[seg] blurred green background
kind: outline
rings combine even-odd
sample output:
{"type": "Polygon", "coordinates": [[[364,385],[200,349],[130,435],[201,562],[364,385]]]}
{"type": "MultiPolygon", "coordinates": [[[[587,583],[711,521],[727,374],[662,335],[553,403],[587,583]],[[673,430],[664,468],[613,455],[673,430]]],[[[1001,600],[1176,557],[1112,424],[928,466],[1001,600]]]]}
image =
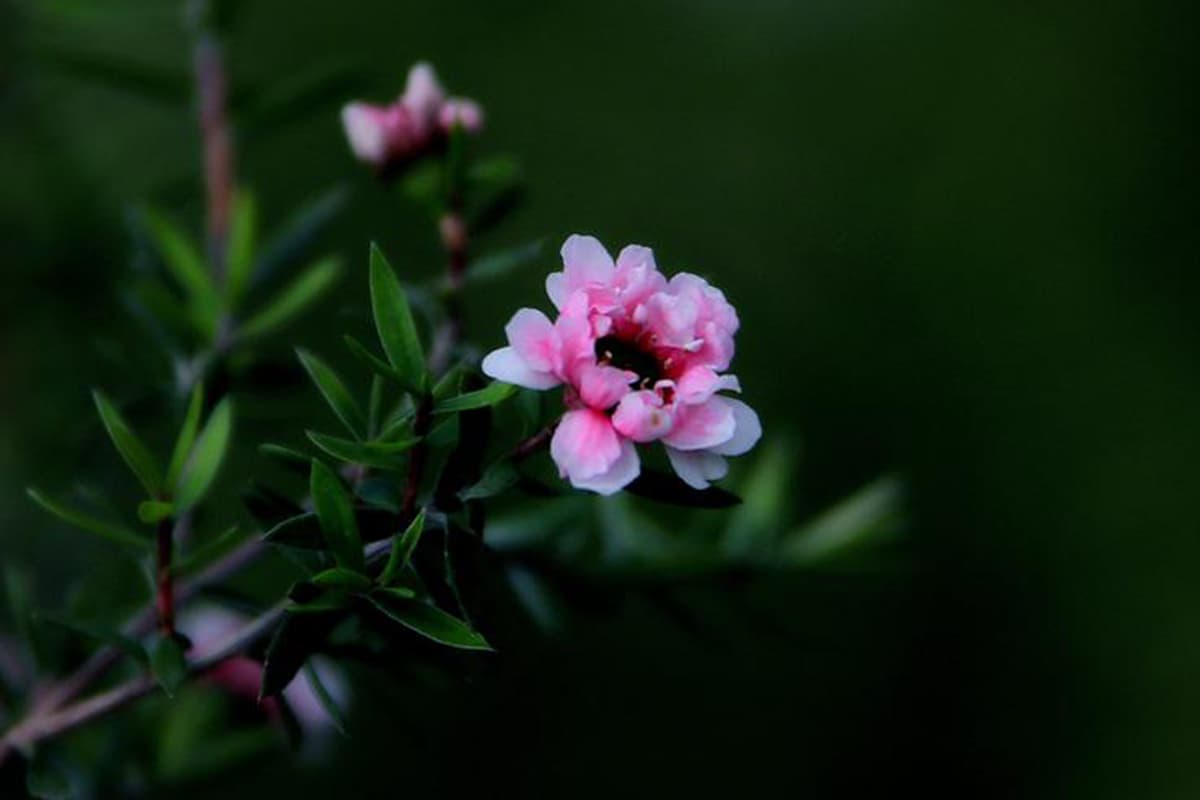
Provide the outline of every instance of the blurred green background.
{"type": "MultiPolygon", "coordinates": [[[[255,796],[282,783],[295,795],[418,796],[469,788],[483,796],[532,797],[710,794],[831,796],[906,789],[963,797],[1200,797],[1200,588],[1195,466],[1200,455],[1200,346],[1195,327],[1194,185],[1195,5],[1181,2],[1027,3],[616,0],[594,3],[247,0],[227,46],[231,71],[262,92],[315,69],[349,70],[348,93],[380,100],[395,94],[411,62],[429,58],[452,90],[479,99],[489,112],[485,148],[520,155],[530,183],[528,206],[480,248],[579,231],[654,247],[663,268],[696,270],[721,285],[743,314],[736,369],[771,438],[795,447],[792,523],[889,470],[906,481],[911,519],[901,565],[766,576],[741,589],[690,587],[683,599],[704,624],[690,633],[658,609],[631,599],[547,639],[528,637],[472,682],[430,690],[369,678],[354,710],[357,736],[336,746],[325,766],[297,768],[284,756],[172,794],[255,796]]],[[[138,340],[117,293],[131,260],[125,209],[149,199],[196,224],[198,140],[190,111],[107,86],[70,61],[69,53],[112,54],[186,75],[190,46],[175,2],[29,0],[0,8],[0,559],[33,563],[48,601],[99,556],[25,501],[25,484],[59,486],[102,465],[86,386],[123,387],[138,340]]],[[[285,117],[268,137],[243,132],[238,172],[258,193],[267,227],[333,184],[346,183],[351,203],[320,243],[352,265],[336,299],[281,343],[335,353],[350,310],[364,309],[366,241],[380,239],[404,274],[427,276],[438,270],[437,242],[425,224],[353,163],[341,138],[334,97],[285,117]]],[[[469,299],[470,329],[483,347],[498,345],[501,325],[518,305],[540,304],[541,269],[469,299]]],[[[314,418],[314,394],[298,382],[242,423],[243,436],[260,438],[314,418]]]]}

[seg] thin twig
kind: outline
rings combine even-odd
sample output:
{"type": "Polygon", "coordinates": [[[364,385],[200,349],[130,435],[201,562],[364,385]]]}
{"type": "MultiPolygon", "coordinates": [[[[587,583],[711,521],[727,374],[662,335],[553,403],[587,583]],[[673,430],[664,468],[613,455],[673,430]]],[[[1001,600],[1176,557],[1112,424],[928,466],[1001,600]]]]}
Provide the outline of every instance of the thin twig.
{"type": "Polygon", "coordinates": [[[509,459],[514,462],[519,462],[543,449],[549,444],[555,429],[555,424],[551,424],[517,444],[509,454],[509,459]]]}
{"type": "MultiPolygon", "coordinates": [[[[153,691],[158,684],[150,675],[142,675],[106,691],[56,711],[28,716],[8,731],[0,741],[0,764],[13,749],[25,749],[45,739],[58,737],[86,723],[104,716],[153,691]]],[[[188,664],[188,675],[195,676],[246,650],[268,632],[282,616],[288,601],[284,600],[259,615],[208,652],[188,664]]]]}
{"type": "MultiPolygon", "coordinates": [[[[0,737],[0,765],[13,749],[25,748],[42,740],[56,737],[116,710],[150,692],[157,684],[151,677],[143,675],[86,699],[60,708],[42,702],[0,737]]],[[[211,650],[189,663],[189,675],[197,675],[233,656],[239,655],[254,644],[279,621],[290,601],[284,599],[252,620],[211,650]]],[[[256,558],[266,547],[257,539],[215,564],[186,586],[181,586],[180,598],[190,598],[205,585],[228,576],[256,558]]],[[[369,563],[376,562],[391,550],[391,542],[384,540],[365,545],[364,558],[369,563]]],[[[107,660],[113,651],[109,648],[97,654],[77,675],[89,668],[94,679],[115,662],[115,657],[98,669],[92,662],[107,660]]],[[[126,630],[151,629],[155,618],[143,616],[128,625],[126,630]]],[[[77,681],[80,691],[88,682],[77,681]]]]}
{"type": "MultiPolygon", "coordinates": [[[[69,702],[102,677],[124,656],[123,651],[114,647],[106,647],[97,651],[72,674],[46,688],[35,702],[30,715],[52,712],[69,702]]],[[[175,604],[181,605],[189,601],[204,588],[227,579],[254,561],[267,549],[259,537],[255,537],[187,581],[175,586],[175,604]]],[[[140,638],[154,629],[157,616],[153,608],[146,608],[129,621],[122,629],[123,634],[132,638],[140,638]]]]}

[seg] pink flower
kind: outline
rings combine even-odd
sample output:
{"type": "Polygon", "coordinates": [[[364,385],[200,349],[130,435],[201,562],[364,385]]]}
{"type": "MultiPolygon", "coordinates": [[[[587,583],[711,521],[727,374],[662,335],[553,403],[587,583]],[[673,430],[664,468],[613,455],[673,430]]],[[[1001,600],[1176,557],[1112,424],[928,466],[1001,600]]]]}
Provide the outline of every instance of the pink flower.
{"type": "Polygon", "coordinates": [[[448,98],[431,66],[425,63],[418,63],[410,70],[404,92],[394,103],[382,106],[356,101],[344,106],[341,113],[342,123],[352,151],[356,157],[382,171],[400,166],[443,145],[448,135],[456,125],[471,133],[481,131],[483,124],[483,111],[476,102],[462,98],[448,98]]]}
{"type": "Polygon", "coordinates": [[[595,237],[572,235],[561,248],[564,270],[547,276],[546,291],[559,313],[554,321],[537,309],[519,309],[505,328],[509,344],[490,353],[483,361],[482,370],[494,379],[539,391],[563,386],[566,409],[551,441],[551,455],[563,476],[575,487],[611,495],[638,477],[641,463],[635,445],[661,441],[674,470],[689,486],[704,488],[727,473],[726,458],[750,451],[762,434],[758,416],[747,404],[722,392],[741,392],[736,376],[724,373],[732,361],[739,318],[722,293],[697,276],[681,272],[668,281],[657,269],[651,249],[635,245],[624,247],[615,261],[595,237]]]}

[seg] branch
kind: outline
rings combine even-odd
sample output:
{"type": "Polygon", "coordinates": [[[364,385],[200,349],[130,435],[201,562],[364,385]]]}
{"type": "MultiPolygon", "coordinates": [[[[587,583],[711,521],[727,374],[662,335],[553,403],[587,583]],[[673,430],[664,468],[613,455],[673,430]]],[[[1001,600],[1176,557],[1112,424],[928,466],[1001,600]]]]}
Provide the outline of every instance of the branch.
{"type": "MultiPolygon", "coordinates": [[[[91,721],[102,717],[152,692],[159,685],[150,675],[142,675],[102,693],[56,711],[28,716],[8,731],[0,741],[0,764],[13,749],[26,749],[43,740],[60,736],[91,721]]],[[[216,647],[188,664],[188,675],[193,676],[201,674],[231,657],[240,654],[256,642],[273,627],[283,614],[288,601],[284,600],[261,614],[224,640],[216,647]]]]}
{"type": "MultiPolygon", "coordinates": [[[[48,695],[0,738],[0,765],[14,749],[24,749],[40,741],[62,735],[86,723],[104,716],[150,693],[158,685],[151,676],[143,675],[71,705],[63,705],[106,672],[120,658],[120,652],[107,647],[95,655],[74,675],[57,685],[56,702],[47,703],[48,695]]],[[[279,621],[289,602],[285,599],[253,619],[210,651],[189,663],[188,674],[195,676],[244,651],[255,643],[279,621]]],[[[211,567],[191,582],[180,586],[179,599],[191,598],[204,586],[227,577],[258,557],[266,549],[262,541],[255,539],[211,567]]],[[[155,614],[151,611],[141,615],[126,626],[126,632],[142,636],[154,628],[155,614]]],[[[383,540],[366,545],[363,557],[369,562],[378,560],[391,550],[391,541],[383,540]]]]}
{"type": "MultiPolygon", "coordinates": [[[[119,648],[105,647],[96,652],[74,673],[47,688],[34,703],[30,716],[52,712],[76,697],[106,674],[124,655],[119,648]]],[[[255,537],[199,573],[189,581],[180,583],[175,589],[175,601],[178,606],[186,603],[205,587],[222,581],[236,573],[255,560],[267,549],[259,537],[255,537]]],[[[122,629],[124,634],[132,638],[139,638],[154,630],[157,614],[153,608],[147,608],[130,620],[122,629]]]]}

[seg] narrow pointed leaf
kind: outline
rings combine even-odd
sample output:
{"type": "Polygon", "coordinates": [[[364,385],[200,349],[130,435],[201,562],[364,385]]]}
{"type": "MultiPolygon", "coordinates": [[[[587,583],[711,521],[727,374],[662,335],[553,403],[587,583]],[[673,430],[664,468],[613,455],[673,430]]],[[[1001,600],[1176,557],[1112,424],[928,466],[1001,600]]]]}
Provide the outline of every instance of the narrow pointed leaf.
{"type": "Polygon", "coordinates": [[[418,440],[409,439],[385,443],[375,442],[358,442],[308,431],[307,435],[314,444],[332,457],[345,462],[385,469],[398,469],[407,463],[406,452],[414,446],[418,440]]]}
{"type": "Polygon", "coordinates": [[[367,425],[367,437],[373,437],[377,435],[381,426],[382,415],[384,383],[381,376],[373,374],[368,404],[367,425]]]}
{"type": "Polygon", "coordinates": [[[36,489],[30,488],[26,491],[30,498],[45,510],[74,526],[116,543],[140,549],[148,549],[152,545],[148,539],[122,526],[102,521],[64,505],[44,495],[36,489]]]}
{"type": "Polygon", "coordinates": [[[446,400],[438,404],[434,409],[434,413],[452,413],[494,406],[514,396],[518,390],[516,386],[501,382],[494,382],[483,389],[466,393],[446,400]]]}
{"type": "Polygon", "coordinates": [[[344,186],[334,186],[310,201],[288,219],[276,233],[262,247],[254,280],[269,278],[282,268],[291,264],[310,251],[317,238],[345,205],[350,193],[344,186]]]}
{"type": "Polygon", "coordinates": [[[425,370],[424,353],[407,298],[392,268],[377,245],[372,244],[370,252],[370,292],[375,324],[384,351],[401,380],[414,389],[420,389],[424,382],[425,370]]]}
{"type": "Polygon", "coordinates": [[[232,404],[229,398],[225,398],[217,405],[198,438],[186,466],[183,471],[176,492],[176,503],[180,511],[185,511],[199,502],[210,487],[218,472],[227,452],[232,428],[232,404]]]}
{"type": "Polygon", "coordinates": [[[361,342],[349,335],[344,335],[343,340],[347,347],[356,358],[375,374],[388,379],[403,386],[407,389],[407,385],[397,371],[384,361],[370,352],[361,342]]]}
{"type": "Polygon", "coordinates": [[[78,795],[76,789],[72,784],[69,774],[58,764],[45,757],[40,752],[35,754],[26,771],[25,790],[28,796],[37,800],[70,800],[78,795]]]}
{"type": "Polygon", "coordinates": [[[203,256],[189,237],[166,217],[151,209],[145,209],[144,216],[146,227],[156,245],[166,269],[187,295],[193,321],[202,332],[211,335],[215,330],[217,317],[220,312],[220,300],[203,256]]]}
{"type": "Polygon", "coordinates": [[[169,502],[152,500],[148,500],[140,503],[137,511],[139,519],[144,523],[149,524],[153,524],[158,522],[171,516],[174,511],[174,505],[169,502]]]}
{"type": "Polygon", "coordinates": [[[226,289],[229,306],[235,308],[243,296],[249,283],[254,264],[255,238],[257,227],[257,206],[253,195],[246,191],[239,191],[235,196],[228,244],[226,289]]]}
{"type": "Polygon", "coordinates": [[[117,630],[107,628],[97,624],[73,619],[58,615],[39,612],[36,616],[38,620],[50,623],[77,634],[94,639],[123,652],[143,666],[149,666],[150,658],[145,648],[141,643],[117,630]]]}
{"type": "Polygon", "coordinates": [[[165,485],[172,487],[177,485],[183,469],[192,450],[199,427],[203,405],[203,387],[202,383],[197,383],[191,395],[184,421],[180,429],[167,470],[165,481],[165,485]]]}
{"type": "Polygon", "coordinates": [[[349,497],[340,480],[324,463],[314,459],[311,466],[310,490],[318,519],[329,546],[340,566],[361,573],[365,568],[361,539],[349,497]]]}
{"type": "Polygon", "coordinates": [[[468,285],[481,284],[505,278],[521,268],[536,261],[543,248],[543,240],[541,239],[486,256],[472,262],[468,267],[466,278],[468,285]]]}
{"type": "Polygon", "coordinates": [[[261,310],[242,325],[240,335],[245,339],[253,339],[270,333],[290,322],[318,300],[323,293],[334,283],[340,273],[340,260],[332,257],[318,261],[285,287],[261,310]]]}
{"type": "Polygon", "coordinates": [[[129,427],[121,415],[101,391],[93,390],[93,397],[99,415],[116,449],[141,483],[147,493],[152,496],[158,494],[162,488],[162,472],[158,464],[147,448],[129,427]]]}
{"type": "Polygon", "coordinates": [[[478,482],[460,491],[457,496],[464,501],[484,499],[500,494],[516,484],[520,477],[514,466],[509,461],[505,460],[494,464],[486,470],[478,482]]]}
{"type": "Polygon", "coordinates": [[[275,631],[266,650],[260,693],[260,698],[276,695],[288,686],[312,653],[322,645],[330,632],[340,619],[340,615],[332,613],[296,614],[289,611],[275,631]]]}
{"type": "Polygon", "coordinates": [[[389,618],[409,629],[440,644],[460,649],[489,651],[493,649],[482,635],[473,630],[463,621],[433,606],[414,600],[406,600],[396,596],[376,593],[368,597],[369,602],[389,618]]]}
{"type": "Polygon", "coordinates": [[[404,586],[382,586],[373,590],[377,594],[401,600],[409,600],[416,598],[416,592],[411,588],[404,586]]]}
{"type": "Polygon", "coordinates": [[[319,358],[307,350],[298,347],[296,352],[303,366],[334,413],[353,436],[360,439],[365,437],[368,425],[361,409],[350,392],[335,371],[319,358]]]}
{"type": "Polygon", "coordinates": [[[239,534],[239,527],[235,524],[210,540],[202,543],[192,549],[187,555],[172,566],[172,573],[177,576],[182,576],[191,574],[214,562],[219,558],[232,551],[244,539],[239,534]]]}
{"type": "Polygon", "coordinates": [[[176,637],[161,637],[155,645],[151,657],[151,670],[155,678],[168,696],[174,696],[178,689],[186,679],[188,670],[187,662],[182,643],[176,637]]]}
{"type": "Polygon", "coordinates": [[[433,389],[432,394],[435,401],[439,402],[456,395],[459,393],[464,375],[464,368],[462,364],[457,364],[452,367],[438,380],[433,389]]]}
{"type": "Polygon", "coordinates": [[[347,735],[346,721],[344,713],[323,682],[317,669],[310,661],[304,668],[305,676],[309,685],[322,708],[325,712],[334,728],[343,736],[347,735]]]}
{"type": "MultiPolygon", "coordinates": [[[[293,516],[278,523],[264,535],[264,539],[271,544],[301,549],[325,550],[328,546],[316,514],[311,512],[305,512],[293,516]]],[[[360,535],[365,542],[374,542],[389,538],[395,530],[395,513],[384,509],[363,506],[354,508],[355,516],[360,535]]]]}
{"type": "Polygon", "coordinates": [[[379,578],[379,582],[385,586],[391,583],[403,570],[408,564],[424,530],[425,516],[425,511],[421,510],[402,534],[393,538],[393,544],[389,558],[384,569],[379,578]]]}
{"type": "Polygon", "coordinates": [[[259,453],[290,466],[301,465],[307,470],[311,458],[303,452],[281,445],[270,443],[265,443],[258,446],[259,453]]]}
{"type": "Polygon", "coordinates": [[[339,588],[354,592],[365,591],[371,588],[371,581],[364,574],[339,567],[335,567],[323,571],[311,577],[311,582],[320,587],[339,588]]]}
{"type": "Polygon", "coordinates": [[[895,478],[885,477],[867,485],[810,522],[785,536],[779,543],[779,558],[783,564],[799,566],[822,562],[879,541],[896,532],[900,528],[902,496],[900,484],[895,478]]]}

